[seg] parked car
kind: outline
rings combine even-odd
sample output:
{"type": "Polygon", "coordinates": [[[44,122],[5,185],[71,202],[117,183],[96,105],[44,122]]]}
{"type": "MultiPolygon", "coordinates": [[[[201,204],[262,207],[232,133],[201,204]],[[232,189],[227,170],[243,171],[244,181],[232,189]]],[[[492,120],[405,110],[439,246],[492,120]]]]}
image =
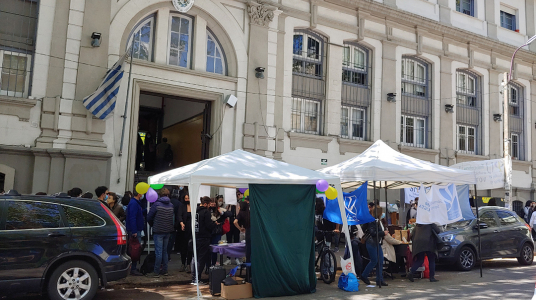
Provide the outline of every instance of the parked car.
{"type": "Polygon", "coordinates": [[[496,206],[488,206],[479,208],[480,221],[481,243],[481,254],[478,253],[478,227],[476,219],[468,221],[461,221],[447,225],[446,230],[438,235],[444,243],[442,243],[438,258],[440,262],[453,263],[462,271],[469,271],[474,267],[480,254],[482,259],[505,258],[517,258],[520,264],[524,265],[528,265],[532,264],[534,257],[534,243],[532,239],[529,226],[516,213],[504,208],[496,206]]]}
{"type": "Polygon", "coordinates": [[[131,261],[126,252],[127,237],[125,228],[109,209],[98,200],[72,198],[63,193],[58,196],[33,196],[21,195],[12,190],[7,194],[0,197],[0,290],[2,295],[21,293],[47,293],[50,299],[92,299],[100,286],[104,287],[108,282],[126,277],[130,271],[131,261]]]}

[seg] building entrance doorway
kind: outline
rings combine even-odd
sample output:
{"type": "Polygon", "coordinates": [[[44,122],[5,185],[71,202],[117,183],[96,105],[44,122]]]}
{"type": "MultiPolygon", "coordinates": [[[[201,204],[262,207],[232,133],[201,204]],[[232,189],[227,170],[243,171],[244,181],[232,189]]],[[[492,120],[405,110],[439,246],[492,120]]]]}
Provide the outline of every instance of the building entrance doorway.
{"type": "Polygon", "coordinates": [[[146,181],[149,176],[172,169],[181,167],[208,158],[210,137],[210,122],[211,102],[193,99],[142,91],[140,95],[136,149],[136,162],[135,166],[136,174],[135,182],[146,181]]]}

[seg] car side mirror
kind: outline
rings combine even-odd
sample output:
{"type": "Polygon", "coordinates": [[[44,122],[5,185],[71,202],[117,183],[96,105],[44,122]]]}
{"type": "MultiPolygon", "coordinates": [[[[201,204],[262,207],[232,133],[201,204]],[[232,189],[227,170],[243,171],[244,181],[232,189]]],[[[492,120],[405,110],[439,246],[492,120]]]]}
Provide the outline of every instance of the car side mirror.
{"type": "MultiPolygon", "coordinates": [[[[480,228],[481,229],[485,229],[489,227],[486,223],[481,223],[479,224],[480,228]]],[[[478,228],[475,224],[475,229],[479,229],[478,228]]]]}

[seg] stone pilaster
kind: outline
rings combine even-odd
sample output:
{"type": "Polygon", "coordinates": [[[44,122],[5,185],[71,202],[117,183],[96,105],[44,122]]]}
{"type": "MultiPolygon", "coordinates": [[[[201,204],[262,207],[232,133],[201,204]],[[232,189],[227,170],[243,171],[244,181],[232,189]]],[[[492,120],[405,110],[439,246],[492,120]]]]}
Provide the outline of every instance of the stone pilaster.
{"type": "Polygon", "coordinates": [[[397,72],[399,63],[397,62],[396,55],[396,51],[397,45],[392,42],[384,40],[382,48],[382,67],[381,90],[381,117],[380,138],[384,141],[388,141],[390,146],[391,145],[396,142],[399,134],[400,126],[400,116],[397,116],[396,103],[390,102],[387,101],[387,93],[397,93],[396,101],[400,103],[401,99],[399,84],[397,86],[397,72]]]}
{"type": "Polygon", "coordinates": [[[490,138],[489,136],[490,157],[491,159],[502,158],[503,154],[503,121],[494,121],[493,116],[495,114],[501,114],[504,119],[503,105],[501,89],[502,89],[500,77],[501,73],[494,69],[489,69],[489,95],[484,95],[483,100],[488,101],[490,106],[489,126],[490,138]]]}
{"type": "Polygon", "coordinates": [[[456,133],[456,98],[452,91],[453,82],[452,63],[452,59],[446,56],[440,56],[440,89],[441,93],[440,108],[440,122],[441,126],[440,143],[440,164],[445,165],[454,164],[451,160],[454,154],[453,150],[456,149],[455,137],[456,133]],[[455,113],[446,113],[444,108],[448,103],[455,106],[455,113]]]}

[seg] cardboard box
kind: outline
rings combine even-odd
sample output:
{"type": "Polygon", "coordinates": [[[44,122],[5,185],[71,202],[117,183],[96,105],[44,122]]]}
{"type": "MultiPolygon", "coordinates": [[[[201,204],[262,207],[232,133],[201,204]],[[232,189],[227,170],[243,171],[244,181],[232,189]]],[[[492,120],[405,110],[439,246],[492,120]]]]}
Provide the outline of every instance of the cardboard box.
{"type": "Polygon", "coordinates": [[[402,241],[401,236],[401,230],[395,230],[394,238],[397,240],[402,241]]]}
{"type": "Polygon", "coordinates": [[[239,299],[252,298],[253,296],[252,289],[252,285],[249,283],[242,283],[243,279],[234,277],[233,279],[235,279],[238,283],[238,285],[225,286],[222,282],[221,287],[221,297],[222,297],[229,300],[235,299],[239,299]]]}
{"type": "Polygon", "coordinates": [[[404,238],[406,242],[409,242],[409,230],[401,230],[401,241],[404,241],[404,238]]]}

